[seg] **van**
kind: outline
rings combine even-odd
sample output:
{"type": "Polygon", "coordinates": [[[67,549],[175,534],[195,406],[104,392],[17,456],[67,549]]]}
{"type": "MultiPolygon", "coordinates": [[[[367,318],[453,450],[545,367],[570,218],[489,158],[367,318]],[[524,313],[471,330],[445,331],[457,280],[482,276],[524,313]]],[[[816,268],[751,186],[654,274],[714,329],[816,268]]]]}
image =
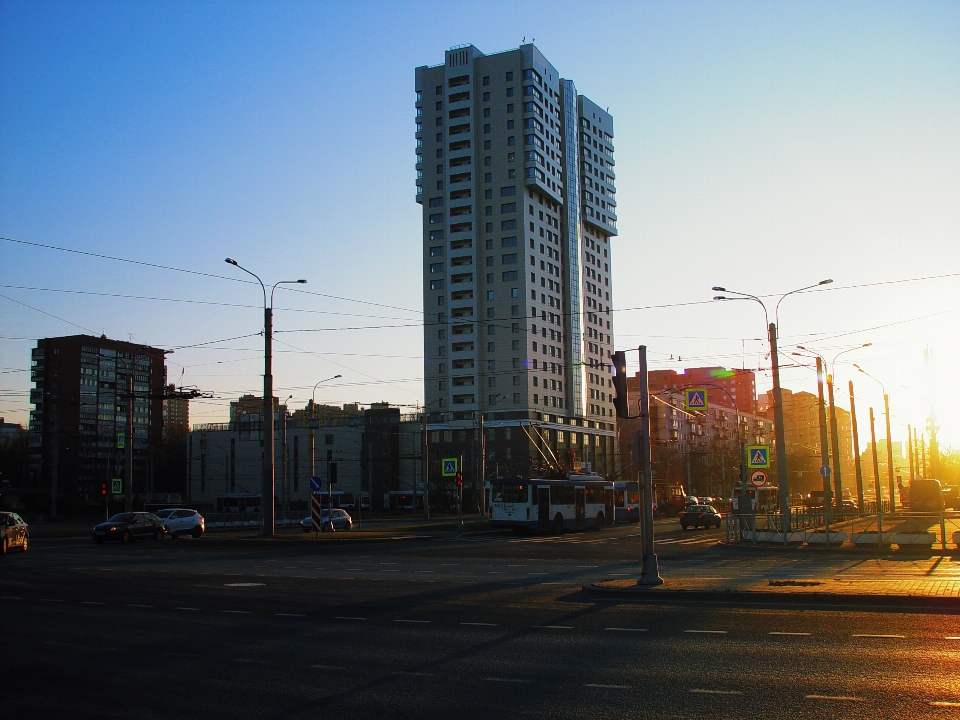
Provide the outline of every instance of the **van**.
{"type": "Polygon", "coordinates": [[[943,494],[940,482],[934,479],[915,479],[908,488],[909,506],[911,512],[940,512],[944,511],[943,494]]]}

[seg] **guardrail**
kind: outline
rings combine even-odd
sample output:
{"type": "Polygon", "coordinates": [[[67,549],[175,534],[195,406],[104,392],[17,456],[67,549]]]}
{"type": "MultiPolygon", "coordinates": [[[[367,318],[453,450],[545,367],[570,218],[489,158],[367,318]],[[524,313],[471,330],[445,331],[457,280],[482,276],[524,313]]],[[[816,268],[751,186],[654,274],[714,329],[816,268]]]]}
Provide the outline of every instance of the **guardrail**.
{"type": "Polygon", "coordinates": [[[938,543],[944,551],[949,543],[960,550],[960,511],[934,513],[883,513],[864,515],[830,515],[829,538],[822,512],[791,514],[791,531],[785,534],[782,530],[782,518],[779,514],[747,516],[730,515],[726,516],[725,539],[729,543],[740,542],[786,544],[830,544],[841,545],[847,543],[860,547],[887,547],[894,545],[900,548],[931,548],[938,543]]]}

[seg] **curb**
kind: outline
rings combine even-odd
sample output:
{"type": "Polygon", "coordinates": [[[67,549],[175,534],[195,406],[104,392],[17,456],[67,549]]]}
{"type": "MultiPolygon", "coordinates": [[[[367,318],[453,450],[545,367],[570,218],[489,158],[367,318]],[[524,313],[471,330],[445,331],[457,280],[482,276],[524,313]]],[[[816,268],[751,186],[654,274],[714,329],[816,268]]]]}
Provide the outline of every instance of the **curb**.
{"type": "Polygon", "coordinates": [[[811,591],[799,593],[731,590],[675,590],[659,588],[617,587],[605,587],[598,583],[582,586],[582,592],[607,597],[626,598],[639,603],[709,603],[743,605],[813,605],[843,608],[859,608],[934,611],[951,614],[960,614],[960,598],[929,596],[856,594],[848,593],[835,593],[811,591]]]}

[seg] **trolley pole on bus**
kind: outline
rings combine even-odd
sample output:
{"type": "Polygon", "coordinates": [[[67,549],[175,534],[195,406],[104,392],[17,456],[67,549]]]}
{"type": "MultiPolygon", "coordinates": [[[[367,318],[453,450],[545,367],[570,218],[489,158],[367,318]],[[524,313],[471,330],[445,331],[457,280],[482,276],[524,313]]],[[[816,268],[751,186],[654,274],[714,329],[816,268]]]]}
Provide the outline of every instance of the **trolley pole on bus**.
{"type": "Polygon", "coordinates": [[[647,369],[646,346],[640,345],[639,350],[640,370],[639,374],[640,394],[640,429],[638,435],[639,443],[635,442],[639,447],[640,461],[637,466],[641,467],[643,487],[643,535],[640,577],[637,584],[643,586],[654,586],[662,584],[663,580],[659,575],[657,556],[654,550],[653,505],[649,407],[649,395],[647,369]]]}

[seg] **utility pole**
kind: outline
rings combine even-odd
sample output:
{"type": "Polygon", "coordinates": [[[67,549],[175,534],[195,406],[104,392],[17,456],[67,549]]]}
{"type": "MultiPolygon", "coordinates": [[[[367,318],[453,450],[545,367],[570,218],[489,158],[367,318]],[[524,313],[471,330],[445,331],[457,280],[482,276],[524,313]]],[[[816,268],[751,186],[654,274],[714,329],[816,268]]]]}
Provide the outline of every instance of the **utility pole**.
{"type": "MultiPolygon", "coordinates": [[[[818,394],[818,406],[820,439],[821,467],[830,468],[827,420],[824,395],[824,362],[818,354],[816,359],[818,394]]],[[[823,476],[823,505],[825,528],[829,540],[830,510],[832,495],[829,474],[823,476]]]]}
{"type": "Polygon", "coordinates": [[[777,328],[775,323],[770,323],[768,329],[769,340],[771,351],[771,363],[773,380],[775,427],[775,446],[777,461],[777,477],[779,489],[779,501],[782,520],[782,530],[785,537],[789,534],[791,525],[790,512],[786,449],[782,394],[780,382],[777,343],[777,328]]]}
{"type": "Polygon", "coordinates": [[[850,400],[852,429],[854,448],[855,468],[858,496],[858,508],[861,513],[864,509],[864,498],[862,468],[860,455],[858,431],[853,383],[851,379],[848,384],[850,400]]]}
{"type": "Polygon", "coordinates": [[[480,459],[479,463],[480,471],[479,483],[478,486],[480,495],[478,504],[481,514],[481,518],[485,517],[486,511],[486,504],[485,481],[486,476],[485,461],[486,457],[485,448],[485,427],[483,414],[481,410],[479,423],[480,435],[480,459]]]}
{"type": "Polygon", "coordinates": [[[264,307],[264,341],[265,345],[264,366],[263,429],[262,481],[261,486],[261,523],[260,536],[271,537],[275,534],[275,508],[274,504],[275,486],[275,449],[273,399],[272,353],[272,307],[264,307]]]}
{"type": "Polygon", "coordinates": [[[639,346],[640,420],[640,466],[642,474],[643,496],[643,542],[641,562],[641,570],[638,586],[655,586],[664,583],[659,575],[658,562],[654,546],[652,476],[651,463],[649,397],[646,346],[639,346]]]}
{"type": "Polygon", "coordinates": [[[879,515],[881,511],[881,484],[879,476],[879,472],[878,457],[875,430],[874,414],[872,406],[869,410],[869,412],[872,452],[872,459],[876,501],[876,511],[879,515]]]}
{"type": "Polygon", "coordinates": [[[289,490],[287,472],[287,422],[286,401],[281,411],[280,423],[281,421],[281,459],[280,464],[281,478],[282,500],[281,508],[283,512],[289,512],[289,490]]]}
{"type": "Polygon", "coordinates": [[[888,473],[888,482],[890,497],[890,512],[895,512],[896,507],[895,500],[894,473],[893,465],[892,442],[889,402],[888,394],[884,393],[885,420],[886,426],[887,455],[888,463],[887,471],[888,473]]]}
{"type": "Polygon", "coordinates": [[[912,428],[908,423],[907,430],[907,447],[909,466],[909,475],[910,483],[912,484],[914,480],[914,460],[913,439],[912,428]]]}
{"type": "Polygon", "coordinates": [[[831,434],[832,454],[834,466],[833,470],[834,484],[834,508],[839,513],[842,508],[842,486],[840,460],[840,452],[838,438],[838,434],[834,396],[833,378],[831,374],[827,374],[827,381],[830,415],[830,428],[831,434]]]}
{"type": "Polygon", "coordinates": [[[134,382],[133,359],[131,359],[127,381],[127,410],[125,452],[125,477],[126,481],[125,498],[125,512],[131,512],[133,508],[133,456],[134,434],[134,382]]]}
{"type": "Polygon", "coordinates": [[[428,428],[428,417],[426,411],[426,406],[422,416],[422,444],[424,491],[424,519],[430,519],[429,504],[429,451],[428,428]]]}

